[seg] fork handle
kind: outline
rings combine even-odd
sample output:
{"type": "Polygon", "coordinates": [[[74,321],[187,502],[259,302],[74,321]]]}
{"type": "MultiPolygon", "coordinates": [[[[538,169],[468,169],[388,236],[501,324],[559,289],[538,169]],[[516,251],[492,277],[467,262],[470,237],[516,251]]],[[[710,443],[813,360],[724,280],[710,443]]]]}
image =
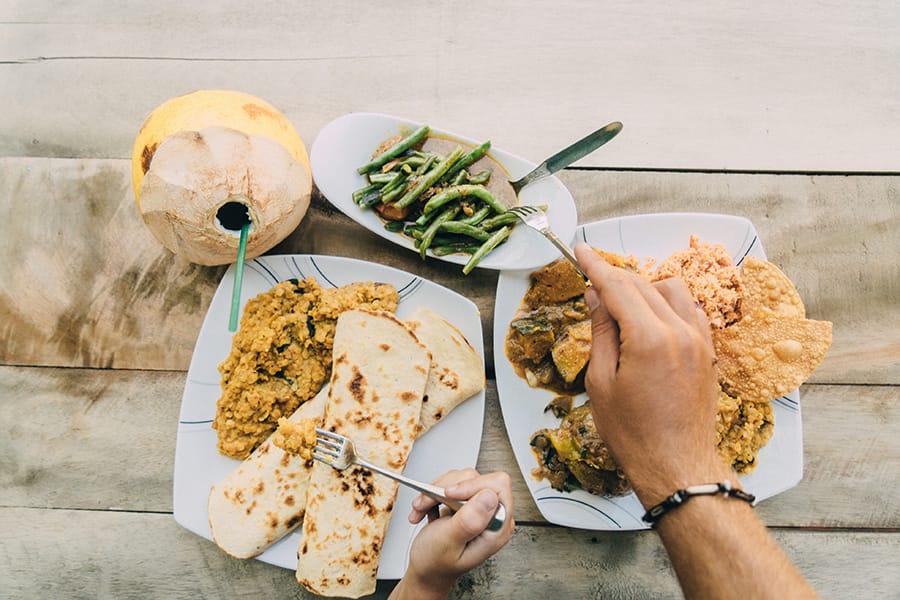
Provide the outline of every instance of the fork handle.
{"type": "Polygon", "coordinates": [[[577,259],[574,254],[573,250],[566,244],[551,230],[548,228],[542,231],[543,235],[554,244],[567,259],[568,259],[588,285],[590,285],[590,281],[589,279],[580,267],[577,259]]]}
{"type": "MultiPolygon", "coordinates": [[[[370,470],[395,480],[443,504],[455,512],[461,509],[465,502],[453,499],[447,497],[443,488],[430,484],[411,479],[400,474],[384,469],[357,457],[356,463],[370,470]]],[[[503,527],[506,517],[506,508],[500,503],[496,512],[486,529],[492,531],[497,531],[503,527]]]]}

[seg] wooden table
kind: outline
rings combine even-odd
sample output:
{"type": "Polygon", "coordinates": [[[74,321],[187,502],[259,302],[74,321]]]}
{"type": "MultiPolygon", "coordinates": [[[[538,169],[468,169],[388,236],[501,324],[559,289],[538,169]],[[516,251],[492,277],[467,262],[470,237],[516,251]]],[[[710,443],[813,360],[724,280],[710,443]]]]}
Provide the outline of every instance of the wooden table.
{"type": "MultiPolygon", "coordinates": [[[[900,340],[900,168],[900,13],[893,2],[763,4],[741,9],[691,8],[644,0],[626,5],[567,1],[540,9],[499,2],[454,4],[206,3],[5,2],[0,7],[0,245],[0,533],[0,597],[311,597],[298,589],[291,570],[226,557],[214,545],[180,528],[172,517],[172,473],[177,417],[185,375],[203,315],[224,269],[194,266],[165,251],[146,230],[135,209],[128,160],[134,135],[147,112],[167,98],[198,88],[234,88],[262,96],[286,112],[309,145],[322,125],[346,112],[368,110],[402,115],[493,141],[498,146],[536,161],[609,120],[626,123],[620,138],[559,176],[576,198],[581,223],[620,215],[670,211],[720,212],[745,216],[755,224],[770,258],[794,279],[812,318],[834,321],[834,343],[824,363],[802,389],[806,474],[799,486],[760,504],[757,510],[806,577],[828,598],[890,596],[900,588],[900,340]]],[[[559,528],[542,520],[515,465],[498,406],[491,339],[496,272],[480,270],[463,278],[457,268],[403,251],[363,230],[317,194],[307,218],[273,251],[363,257],[419,274],[473,298],[483,315],[488,376],[488,397],[479,469],[508,469],[514,476],[518,528],[508,548],[460,581],[456,598],[671,597],[680,593],[668,560],[653,532],[594,532],[559,528]]],[[[383,581],[375,597],[385,598],[394,582],[383,581]]]]}

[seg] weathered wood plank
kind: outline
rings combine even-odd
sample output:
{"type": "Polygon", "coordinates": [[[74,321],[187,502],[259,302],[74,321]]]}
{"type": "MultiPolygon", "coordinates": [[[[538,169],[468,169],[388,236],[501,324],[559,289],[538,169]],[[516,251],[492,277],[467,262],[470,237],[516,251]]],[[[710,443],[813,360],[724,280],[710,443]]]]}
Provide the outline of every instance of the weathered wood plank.
{"type": "MultiPolygon", "coordinates": [[[[239,561],[222,554],[213,544],[179,528],[170,515],[111,512],[0,508],[0,527],[5,533],[0,569],[4,574],[3,595],[10,598],[33,597],[137,598],[156,597],[275,597],[314,598],[298,587],[292,571],[254,561],[239,561]]],[[[482,566],[463,577],[451,596],[455,598],[672,598],[681,595],[671,567],[658,538],[651,532],[629,533],[601,533],[519,525],[509,545],[482,566]]],[[[798,567],[824,597],[878,597],[898,588],[900,572],[888,566],[894,563],[900,543],[899,533],[845,532],[804,532],[777,530],[772,533],[798,567]]],[[[381,581],[373,598],[386,598],[395,582],[381,581]]]]}
{"type": "Polygon", "coordinates": [[[414,12],[397,0],[370,5],[331,3],[179,3],[171,0],[143,8],[129,4],[111,8],[106,3],[12,2],[0,7],[0,85],[8,91],[0,118],[0,155],[112,158],[128,157],[134,135],[147,113],[167,98],[198,88],[239,88],[265,98],[284,110],[310,144],[325,122],[347,112],[369,110],[404,115],[492,141],[498,146],[538,161],[609,120],[622,120],[627,129],[614,144],[582,162],[593,166],[822,171],[897,170],[900,128],[896,120],[900,24],[891,0],[870,0],[853,4],[807,0],[788,4],[767,0],[750,8],[636,1],[631,3],[558,2],[552,12],[519,10],[515,4],[468,2],[449,6],[433,2],[414,12]],[[398,85],[393,76],[400,69],[416,76],[398,85]],[[384,33],[393,31],[403,22],[403,32],[384,44],[384,33]]]}
{"type": "MultiPolygon", "coordinates": [[[[0,505],[51,508],[106,509],[165,512],[173,510],[171,494],[176,427],[185,374],[178,372],[0,367],[0,505]]],[[[900,486],[900,386],[835,386],[807,385],[802,391],[806,464],[804,481],[795,489],[759,504],[759,512],[770,526],[900,528],[900,502],[895,493],[900,486]]],[[[481,471],[505,470],[513,476],[517,521],[543,522],[516,464],[501,415],[494,382],[490,380],[479,464],[481,471]]]]}
{"type": "MultiPolygon", "coordinates": [[[[128,161],[120,160],[0,158],[0,219],[5,224],[0,249],[7,259],[0,266],[0,363],[8,364],[186,370],[202,319],[224,268],[199,267],[173,257],[149,234],[136,211],[130,187],[128,161]]],[[[744,215],[754,222],[770,258],[795,280],[812,317],[835,322],[833,348],[811,381],[825,383],[900,383],[900,344],[895,333],[900,327],[900,260],[900,177],[707,174],[568,170],[560,175],[577,200],[581,223],[628,214],[677,211],[723,212],[744,215]]],[[[456,267],[434,260],[424,261],[365,231],[319,196],[300,227],[271,252],[305,252],[364,258],[414,272],[470,297],[482,311],[488,371],[493,369],[492,327],[497,272],[480,270],[464,278],[456,267]]]]}

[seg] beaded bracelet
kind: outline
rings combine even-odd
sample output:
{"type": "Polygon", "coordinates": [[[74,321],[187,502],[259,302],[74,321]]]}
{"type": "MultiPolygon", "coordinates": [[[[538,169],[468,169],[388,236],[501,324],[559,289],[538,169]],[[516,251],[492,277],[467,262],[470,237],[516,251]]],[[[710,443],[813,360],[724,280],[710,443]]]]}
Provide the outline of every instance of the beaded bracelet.
{"type": "Polygon", "coordinates": [[[642,519],[654,528],[662,516],[681,505],[689,499],[694,496],[723,494],[723,496],[742,500],[752,504],[756,499],[754,495],[747,493],[740,489],[734,488],[728,479],[722,482],[692,486],[679,490],[658,504],[647,510],[642,519]]]}

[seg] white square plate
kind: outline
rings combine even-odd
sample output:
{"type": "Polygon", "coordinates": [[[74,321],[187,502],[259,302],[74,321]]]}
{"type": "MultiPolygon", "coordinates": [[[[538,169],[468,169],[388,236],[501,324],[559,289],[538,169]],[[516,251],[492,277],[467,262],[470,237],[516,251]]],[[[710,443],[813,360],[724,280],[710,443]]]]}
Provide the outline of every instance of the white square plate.
{"type": "MultiPolygon", "coordinates": [[[[644,511],[634,493],[621,497],[602,497],[580,490],[565,493],[552,489],[547,482],[534,479],[531,474],[537,463],[529,444],[532,434],[540,429],[558,427],[559,420],[543,410],[555,394],[547,390],[532,388],[517,375],[505,354],[505,342],[508,326],[515,314],[528,287],[530,271],[502,271],[497,288],[494,324],[494,345],[496,376],[501,408],[516,459],[534,500],[545,519],[553,523],[576,528],[599,530],[634,530],[648,527],[641,519],[644,511]]],[[[601,221],[578,227],[576,240],[607,251],[634,256],[641,261],[651,258],[661,261],[676,251],[687,248],[692,234],[698,235],[702,242],[724,245],[738,266],[746,256],[766,257],[753,224],[742,217],[711,214],[672,213],[632,216],[601,221]]],[[[743,488],[761,500],[782,492],[796,485],[803,477],[802,433],[799,394],[797,390],[773,401],[775,425],[772,440],[758,453],[758,466],[754,472],[740,478],[743,488]]],[[[575,398],[576,407],[588,400],[585,393],[575,398]]]]}
{"type": "MultiPolygon", "coordinates": [[[[207,511],[208,496],[211,486],[236,468],[241,462],[220,455],[216,449],[217,434],[211,427],[221,390],[218,366],[230,352],[232,335],[228,328],[234,273],[234,264],[223,277],[212,300],[200,332],[188,372],[180,412],[176,446],[174,480],[174,515],[177,522],[190,531],[211,540],[207,511]]],[[[313,277],[322,287],[338,287],[358,281],[373,281],[393,284],[401,295],[397,314],[402,320],[419,306],[428,306],[456,326],[482,358],[484,354],[481,321],[476,305],[457,293],[410,273],[377,264],[346,258],[309,255],[262,256],[245,264],[241,292],[241,307],[258,294],[267,291],[280,281],[313,277]]],[[[485,395],[482,391],[467,400],[415,442],[404,473],[419,480],[430,481],[449,470],[476,466],[481,441],[485,395]]],[[[407,522],[408,507],[416,493],[401,485],[380,558],[378,579],[399,579],[405,572],[410,544],[418,528],[407,522]]],[[[296,568],[300,531],[296,529],[256,558],[291,570],[296,568]]]]}

